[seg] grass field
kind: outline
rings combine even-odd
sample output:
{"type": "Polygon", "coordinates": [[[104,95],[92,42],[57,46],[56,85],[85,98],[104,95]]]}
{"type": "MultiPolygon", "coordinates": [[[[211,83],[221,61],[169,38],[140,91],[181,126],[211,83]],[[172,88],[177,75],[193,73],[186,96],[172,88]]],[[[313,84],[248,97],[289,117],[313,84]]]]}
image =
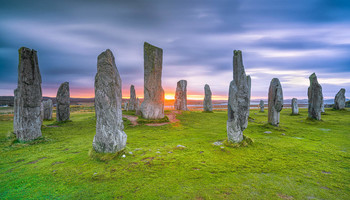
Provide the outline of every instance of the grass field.
{"type": "Polygon", "coordinates": [[[306,120],[307,110],[302,108],[300,115],[290,116],[291,110],[287,108],[281,112],[281,124],[279,128],[267,125],[267,112],[261,114],[256,110],[251,110],[250,115],[251,119],[244,134],[255,141],[251,146],[236,148],[212,145],[217,141],[226,140],[226,129],[227,111],[217,111],[213,113],[184,112],[176,117],[181,121],[176,123],[157,127],[150,127],[143,125],[132,127],[129,122],[124,123],[128,141],[124,158],[121,154],[113,159],[102,160],[91,157],[92,142],[95,132],[95,116],[92,108],[84,109],[77,108],[72,111],[71,118],[72,122],[58,124],[53,121],[44,121],[43,138],[30,143],[17,143],[12,135],[12,116],[8,114],[0,114],[0,199],[7,199],[345,199],[350,199],[350,111],[334,111],[326,108],[326,114],[322,116],[323,121],[314,121],[306,120]],[[187,148],[178,148],[177,145],[182,145],[187,148]]]}

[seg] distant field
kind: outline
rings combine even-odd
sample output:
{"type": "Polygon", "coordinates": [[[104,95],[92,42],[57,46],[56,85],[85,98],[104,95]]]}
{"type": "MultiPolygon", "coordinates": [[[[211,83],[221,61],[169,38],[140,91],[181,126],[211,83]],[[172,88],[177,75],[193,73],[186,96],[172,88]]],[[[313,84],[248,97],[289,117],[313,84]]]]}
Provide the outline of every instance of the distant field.
{"type": "Polygon", "coordinates": [[[226,129],[227,111],[217,111],[210,113],[203,113],[199,111],[184,112],[176,116],[180,121],[169,125],[154,127],[142,125],[133,127],[125,118],[125,132],[129,136],[124,158],[120,155],[113,159],[102,161],[91,158],[92,141],[95,134],[95,116],[93,106],[88,106],[72,106],[71,122],[58,124],[54,121],[45,121],[42,130],[44,137],[32,143],[17,143],[12,134],[12,115],[1,111],[0,118],[0,199],[168,199],[345,199],[350,199],[350,110],[340,111],[326,110],[326,114],[322,116],[323,121],[306,121],[307,109],[301,109],[301,115],[291,116],[291,109],[284,109],[281,114],[281,126],[278,128],[267,125],[267,112],[261,113],[256,110],[250,112],[250,122],[244,134],[254,140],[253,146],[236,148],[212,145],[217,141],[226,140],[226,129]],[[178,148],[177,145],[182,145],[187,148],[178,148]]]}

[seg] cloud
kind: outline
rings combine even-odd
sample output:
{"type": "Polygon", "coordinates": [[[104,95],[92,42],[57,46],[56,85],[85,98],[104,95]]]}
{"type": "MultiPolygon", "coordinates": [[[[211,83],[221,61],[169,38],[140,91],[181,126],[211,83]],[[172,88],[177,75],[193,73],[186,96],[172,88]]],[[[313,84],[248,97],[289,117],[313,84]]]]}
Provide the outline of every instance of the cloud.
{"type": "Polygon", "coordinates": [[[42,74],[44,95],[54,95],[61,82],[70,81],[72,90],[71,94],[77,96],[93,96],[93,87],[96,70],[97,56],[107,48],[112,50],[116,58],[116,63],[123,82],[123,95],[128,96],[130,85],[135,85],[138,96],[143,96],[143,42],[146,41],[163,49],[163,86],[168,93],[174,92],[177,80],[184,79],[188,80],[188,91],[194,95],[202,95],[204,84],[209,83],[215,96],[227,97],[229,83],[232,78],[232,58],[234,49],[242,50],[246,72],[252,76],[252,95],[258,97],[266,97],[270,80],[274,77],[279,77],[284,87],[285,96],[296,96],[305,98],[309,73],[316,72],[325,94],[331,96],[343,86],[350,92],[350,85],[347,80],[350,72],[350,14],[350,2],[343,0],[330,1],[326,0],[313,0],[309,1],[299,0],[288,1],[272,0],[227,0],[213,1],[207,0],[179,1],[145,0],[127,1],[84,1],[80,0],[72,1],[63,0],[58,2],[38,0],[33,2],[23,1],[3,1],[0,10],[0,74],[0,95],[12,95],[12,90],[16,87],[18,58],[17,51],[19,47],[24,46],[38,50],[39,64],[42,74]]]}

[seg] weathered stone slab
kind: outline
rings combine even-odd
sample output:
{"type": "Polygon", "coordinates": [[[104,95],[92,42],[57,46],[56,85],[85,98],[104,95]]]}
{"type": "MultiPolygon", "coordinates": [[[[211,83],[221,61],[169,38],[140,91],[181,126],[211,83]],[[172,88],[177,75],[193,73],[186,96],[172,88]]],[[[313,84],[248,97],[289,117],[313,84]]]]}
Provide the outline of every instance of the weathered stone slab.
{"type": "Polygon", "coordinates": [[[67,82],[65,82],[61,84],[58,90],[56,98],[57,103],[56,104],[56,118],[58,122],[70,120],[70,98],[69,83],[67,82]]]}
{"type": "Polygon", "coordinates": [[[139,98],[137,98],[136,103],[135,114],[140,116],[142,114],[141,111],[141,106],[139,98]]]}
{"type": "Polygon", "coordinates": [[[317,77],[315,73],[314,73],[309,77],[310,83],[310,85],[308,89],[308,117],[312,119],[321,120],[321,115],[323,103],[323,99],[322,88],[320,84],[318,82],[317,77]]]}
{"type": "Polygon", "coordinates": [[[93,141],[93,147],[97,152],[110,153],[118,152],[124,149],[126,145],[127,137],[124,131],[124,127],[122,117],[122,111],[121,107],[122,103],[122,82],[115,63],[115,59],[111,51],[108,49],[98,56],[97,71],[95,78],[95,101],[96,123],[96,134],[93,141]]]}
{"type": "Polygon", "coordinates": [[[51,99],[49,99],[46,101],[41,102],[43,103],[43,112],[44,114],[43,119],[46,120],[51,120],[52,118],[53,107],[53,103],[51,99]]]}
{"type": "Polygon", "coordinates": [[[177,86],[175,96],[174,108],[177,110],[182,110],[186,111],[188,110],[187,105],[187,81],[185,80],[181,80],[177,82],[177,86]]]}
{"type": "Polygon", "coordinates": [[[212,103],[212,93],[210,88],[208,84],[205,84],[204,90],[205,94],[205,95],[203,103],[203,107],[204,111],[208,112],[212,112],[213,108],[212,103]]]}
{"type": "Polygon", "coordinates": [[[141,105],[142,117],[148,119],[159,119],[164,118],[164,91],[161,84],[162,70],[162,59],[163,51],[162,49],[149,44],[145,42],[144,45],[144,100],[141,105]]]}
{"type": "Polygon", "coordinates": [[[334,104],[333,108],[337,110],[345,109],[345,100],[346,102],[345,96],[345,92],[346,92],[344,88],[341,88],[339,92],[336,95],[334,100],[334,104]]]}
{"type": "Polygon", "coordinates": [[[128,110],[130,110],[135,111],[136,107],[136,94],[135,90],[134,85],[131,85],[130,90],[130,97],[128,105],[128,110]]]}
{"type": "Polygon", "coordinates": [[[228,107],[228,111],[227,130],[228,140],[235,143],[243,141],[243,132],[245,128],[247,128],[248,123],[249,109],[250,102],[249,101],[250,91],[246,74],[244,68],[242,58],[242,52],[238,50],[237,52],[235,49],[233,60],[233,79],[230,84],[229,91],[228,107]]]}
{"type": "Polygon", "coordinates": [[[279,126],[280,120],[280,111],[282,110],[283,106],[283,94],[282,87],[278,78],[273,78],[270,83],[269,91],[268,96],[268,123],[269,123],[274,126],[279,126]]]}
{"type": "Polygon", "coordinates": [[[262,100],[261,99],[259,104],[260,112],[264,112],[264,101],[262,100]]]}
{"type": "Polygon", "coordinates": [[[299,113],[298,105],[297,100],[296,98],[293,98],[291,102],[292,114],[293,115],[298,115],[299,113]]]}
{"type": "Polygon", "coordinates": [[[33,50],[23,47],[18,50],[19,54],[18,77],[18,85],[15,91],[14,106],[14,132],[16,135],[18,140],[23,141],[27,141],[35,139],[42,136],[41,129],[42,122],[41,121],[41,104],[42,96],[41,81],[41,77],[38,63],[37,52],[33,50]]]}

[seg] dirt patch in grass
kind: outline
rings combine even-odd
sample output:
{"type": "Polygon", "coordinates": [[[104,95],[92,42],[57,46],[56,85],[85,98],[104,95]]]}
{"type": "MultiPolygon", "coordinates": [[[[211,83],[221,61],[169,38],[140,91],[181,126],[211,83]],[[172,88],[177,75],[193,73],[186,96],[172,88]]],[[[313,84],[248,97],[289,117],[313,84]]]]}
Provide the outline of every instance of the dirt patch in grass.
{"type": "Polygon", "coordinates": [[[37,160],[27,163],[28,164],[34,164],[41,160],[46,159],[48,157],[43,157],[41,158],[40,158],[37,160]]]}
{"type": "MultiPolygon", "coordinates": [[[[152,123],[145,123],[145,125],[150,126],[161,126],[166,125],[171,123],[175,123],[179,121],[176,117],[176,114],[181,114],[181,111],[170,111],[172,112],[168,113],[165,114],[169,121],[168,122],[152,123]]],[[[138,117],[133,115],[123,115],[123,117],[128,119],[131,123],[132,125],[130,126],[136,126],[140,124],[138,121],[138,117]]]]}

